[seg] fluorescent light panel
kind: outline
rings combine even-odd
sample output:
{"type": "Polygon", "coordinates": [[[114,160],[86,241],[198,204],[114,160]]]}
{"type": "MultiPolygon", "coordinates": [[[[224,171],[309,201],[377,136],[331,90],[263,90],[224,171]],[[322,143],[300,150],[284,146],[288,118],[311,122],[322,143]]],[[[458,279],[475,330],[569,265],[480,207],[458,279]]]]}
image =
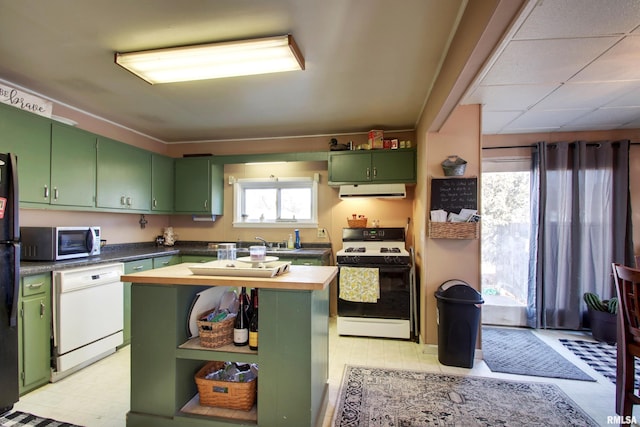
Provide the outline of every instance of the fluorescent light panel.
{"type": "Polygon", "coordinates": [[[152,84],[199,80],[280,72],[304,69],[304,59],[291,35],[285,35],[259,39],[197,45],[115,54],[115,62],[134,74],[152,84]]]}

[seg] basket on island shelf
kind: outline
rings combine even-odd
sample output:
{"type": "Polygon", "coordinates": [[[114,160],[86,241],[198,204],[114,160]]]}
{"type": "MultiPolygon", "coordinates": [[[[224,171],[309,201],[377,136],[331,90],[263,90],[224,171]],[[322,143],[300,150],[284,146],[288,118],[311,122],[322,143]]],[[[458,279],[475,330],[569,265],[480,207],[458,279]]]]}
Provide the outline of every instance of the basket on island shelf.
{"type": "Polygon", "coordinates": [[[220,322],[212,322],[206,321],[207,315],[216,310],[214,309],[206,312],[199,316],[199,320],[197,322],[200,340],[200,346],[208,348],[216,348],[233,343],[233,331],[235,319],[235,316],[231,316],[220,322]]]}
{"type": "Polygon", "coordinates": [[[347,221],[350,228],[363,228],[367,226],[368,219],[365,217],[361,217],[359,218],[355,218],[351,219],[347,218],[347,221]]]}
{"type": "Polygon", "coordinates": [[[224,362],[216,361],[212,361],[204,365],[195,375],[195,381],[198,389],[200,405],[247,411],[251,410],[255,402],[256,396],[256,389],[257,379],[247,382],[235,382],[205,379],[207,375],[220,369],[224,366],[224,362]]]}

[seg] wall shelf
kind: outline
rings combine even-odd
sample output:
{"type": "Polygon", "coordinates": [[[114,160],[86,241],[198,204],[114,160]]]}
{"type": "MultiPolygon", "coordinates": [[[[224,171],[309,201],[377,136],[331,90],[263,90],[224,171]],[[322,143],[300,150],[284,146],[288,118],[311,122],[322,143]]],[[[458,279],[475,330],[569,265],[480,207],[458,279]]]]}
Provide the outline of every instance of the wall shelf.
{"type": "Polygon", "coordinates": [[[433,239],[478,239],[480,227],[478,222],[462,222],[458,223],[450,222],[433,222],[429,221],[429,237],[433,239]]]}

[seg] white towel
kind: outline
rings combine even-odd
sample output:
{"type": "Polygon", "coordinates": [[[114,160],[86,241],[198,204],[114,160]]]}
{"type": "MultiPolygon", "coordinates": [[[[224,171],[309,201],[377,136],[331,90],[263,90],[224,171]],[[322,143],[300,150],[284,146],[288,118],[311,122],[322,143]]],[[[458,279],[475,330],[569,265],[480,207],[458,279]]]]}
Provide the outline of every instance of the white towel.
{"type": "Polygon", "coordinates": [[[380,297],[379,274],[379,268],[349,267],[341,267],[339,282],[340,292],[339,297],[344,300],[354,302],[361,302],[376,303],[380,297]]]}

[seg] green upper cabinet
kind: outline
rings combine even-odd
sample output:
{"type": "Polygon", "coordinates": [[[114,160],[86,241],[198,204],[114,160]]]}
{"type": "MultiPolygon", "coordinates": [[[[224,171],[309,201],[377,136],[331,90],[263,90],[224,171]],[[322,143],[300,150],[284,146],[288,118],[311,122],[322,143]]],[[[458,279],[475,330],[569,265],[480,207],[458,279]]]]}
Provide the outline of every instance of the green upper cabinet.
{"type": "Polygon", "coordinates": [[[152,212],[173,212],[174,208],[175,165],[175,160],[172,158],[153,153],[152,156],[152,173],[151,190],[152,192],[151,207],[152,212]]]}
{"type": "Polygon", "coordinates": [[[175,213],[222,215],[223,211],[223,165],[214,163],[211,157],[190,157],[175,159],[175,213]]]}
{"type": "Polygon", "coordinates": [[[328,163],[330,185],[369,183],[416,183],[416,159],[415,150],[373,150],[371,151],[350,151],[330,152],[328,163]]]}
{"type": "Polygon", "coordinates": [[[134,211],[151,211],[151,153],[136,147],[103,137],[98,137],[97,156],[97,208],[103,208],[134,211]]]}
{"type": "Polygon", "coordinates": [[[62,124],[52,123],[51,140],[51,185],[50,204],[55,205],[90,207],[95,207],[96,177],[96,135],[89,132],[62,124]]]}
{"type": "Polygon", "coordinates": [[[0,103],[0,152],[8,152],[16,154],[18,161],[18,173],[20,189],[20,202],[41,203],[48,204],[50,196],[50,154],[51,121],[46,118],[0,103]]]}

